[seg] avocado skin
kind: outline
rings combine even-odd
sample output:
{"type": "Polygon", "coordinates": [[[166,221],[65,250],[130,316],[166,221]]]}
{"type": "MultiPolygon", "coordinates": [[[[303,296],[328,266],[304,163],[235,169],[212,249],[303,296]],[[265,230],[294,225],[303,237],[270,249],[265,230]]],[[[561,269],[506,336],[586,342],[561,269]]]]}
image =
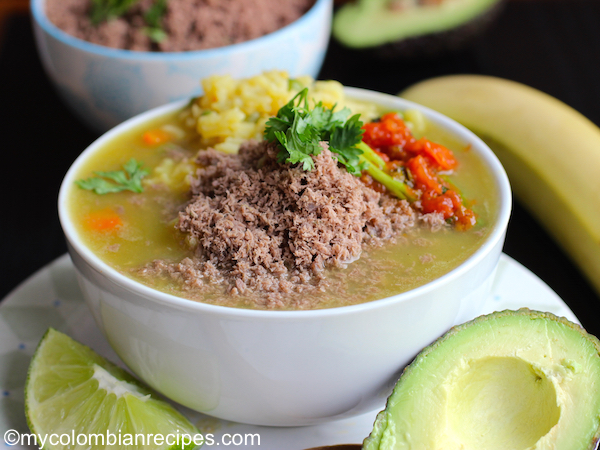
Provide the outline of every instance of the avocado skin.
{"type": "MultiPolygon", "coordinates": [[[[501,13],[507,0],[500,0],[481,14],[460,26],[447,30],[415,36],[371,47],[362,48],[346,47],[359,56],[372,56],[381,60],[404,59],[409,60],[427,58],[432,58],[456,52],[463,50],[473,43],[474,39],[486,31],[501,13]]],[[[343,42],[336,39],[341,45],[345,46],[343,42]]]]}
{"type": "MultiPolygon", "coordinates": [[[[372,431],[368,437],[363,441],[362,450],[373,450],[380,449],[381,439],[388,426],[389,417],[387,413],[389,409],[393,407],[394,394],[405,378],[409,378],[415,370],[444,343],[458,333],[482,322],[486,322],[492,319],[501,319],[507,316],[525,316],[532,320],[538,319],[555,321],[577,332],[594,347],[596,353],[600,358],[600,340],[595,336],[587,333],[584,328],[563,317],[559,317],[551,313],[531,310],[527,308],[522,308],[516,311],[512,310],[500,311],[478,317],[468,322],[455,326],[424,349],[416,356],[412,363],[405,367],[392,393],[388,398],[384,409],[377,414],[372,431]]],[[[590,441],[588,446],[580,450],[598,450],[600,440],[600,424],[590,441]]],[[[595,413],[600,415],[600,410],[595,413]]]]}
{"type": "Polygon", "coordinates": [[[504,1],[501,1],[474,19],[458,27],[448,30],[436,33],[432,33],[387,43],[372,49],[377,57],[384,59],[403,59],[430,58],[449,53],[453,53],[464,49],[470,45],[474,40],[478,36],[485,32],[500,14],[504,6],[504,1]]]}

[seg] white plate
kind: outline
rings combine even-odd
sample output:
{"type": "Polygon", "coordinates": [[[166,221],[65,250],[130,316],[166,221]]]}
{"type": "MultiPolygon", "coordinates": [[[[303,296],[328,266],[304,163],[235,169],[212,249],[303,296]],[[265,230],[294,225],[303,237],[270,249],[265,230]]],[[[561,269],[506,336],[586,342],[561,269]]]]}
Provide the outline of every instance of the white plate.
{"type": "MultiPolygon", "coordinates": [[[[79,291],[72,264],[68,256],[64,255],[36,273],[4,299],[0,305],[0,434],[4,435],[7,430],[16,430],[20,433],[28,433],[24,412],[23,390],[30,359],[40,339],[48,327],[56,328],[92,348],[112,361],[121,363],[96,326],[79,291]]],[[[215,444],[225,445],[233,439],[234,444],[245,439],[249,445],[235,445],[237,449],[258,448],[270,450],[300,450],[316,446],[346,443],[360,443],[370,432],[377,410],[354,418],[316,426],[292,428],[275,428],[246,425],[223,421],[182,408],[182,412],[204,432],[214,434],[215,444]]],[[[484,313],[507,309],[518,309],[522,307],[550,312],[576,322],[577,318],[561,299],[545,284],[528,270],[506,255],[502,255],[491,294],[484,307],[484,313]]],[[[21,445],[11,445],[12,450],[20,450],[28,447],[21,445]]]]}

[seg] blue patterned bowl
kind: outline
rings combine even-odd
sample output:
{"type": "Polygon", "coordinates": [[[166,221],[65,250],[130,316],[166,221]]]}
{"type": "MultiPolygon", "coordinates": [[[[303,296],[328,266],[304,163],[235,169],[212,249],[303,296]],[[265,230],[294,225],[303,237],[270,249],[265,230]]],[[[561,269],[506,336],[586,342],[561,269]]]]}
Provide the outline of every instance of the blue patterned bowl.
{"type": "Polygon", "coordinates": [[[317,0],[311,9],[298,20],[279,30],[254,40],[219,48],[184,52],[141,52],[109,48],[87,42],[67,34],[52,24],[44,14],[45,0],[31,0],[31,7],[36,41],[44,68],[63,99],[80,119],[96,131],[103,132],[129,118],[154,107],[201,93],[200,80],[214,74],[229,74],[236,78],[244,78],[272,69],[286,70],[291,76],[310,75],[316,78],[323,62],[330,35],[332,7],[332,0],[317,0]]]}

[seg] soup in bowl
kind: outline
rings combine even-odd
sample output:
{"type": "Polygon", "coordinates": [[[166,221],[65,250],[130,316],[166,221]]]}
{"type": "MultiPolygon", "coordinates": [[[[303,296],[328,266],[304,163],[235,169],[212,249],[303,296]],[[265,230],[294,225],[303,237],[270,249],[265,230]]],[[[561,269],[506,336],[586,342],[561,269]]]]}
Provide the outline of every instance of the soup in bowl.
{"type": "Polygon", "coordinates": [[[164,395],[192,409],[224,419],[262,425],[308,425],[355,415],[380,407],[402,368],[423,348],[453,325],[477,317],[489,291],[501,250],[510,213],[511,194],[506,174],[493,153],[474,134],[438,113],[396,97],[305,78],[290,79],[283,73],[269,73],[245,81],[216,76],[205,81],[205,96],[155,109],[129,120],[102,136],[80,155],[64,178],[59,198],[59,214],[86,302],[113,349],[135,374],[164,395]]]}

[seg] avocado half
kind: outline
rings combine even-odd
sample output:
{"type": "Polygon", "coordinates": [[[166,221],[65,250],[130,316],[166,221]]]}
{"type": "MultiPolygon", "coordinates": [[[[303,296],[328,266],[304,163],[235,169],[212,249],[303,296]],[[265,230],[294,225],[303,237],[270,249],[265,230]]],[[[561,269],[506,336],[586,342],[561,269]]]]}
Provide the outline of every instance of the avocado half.
{"type": "Polygon", "coordinates": [[[371,435],[363,442],[363,450],[385,449],[436,450],[577,450],[594,449],[600,435],[600,341],[577,325],[551,314],[527,310],[496,312],[456,327],[421,352],[400,378],[387,402],[386,408],[378,414],[371,435]]]}
{"type": "Polygon", "coordinates": [[[343,4],[334,14],[332,30],[333,36],[344,46],[359,50],[371,50],[379,56],[394,57],[429,56],[461,48],[484,30],[497,15],[501,8],[503,0],[355,0],[343,4]]]}

